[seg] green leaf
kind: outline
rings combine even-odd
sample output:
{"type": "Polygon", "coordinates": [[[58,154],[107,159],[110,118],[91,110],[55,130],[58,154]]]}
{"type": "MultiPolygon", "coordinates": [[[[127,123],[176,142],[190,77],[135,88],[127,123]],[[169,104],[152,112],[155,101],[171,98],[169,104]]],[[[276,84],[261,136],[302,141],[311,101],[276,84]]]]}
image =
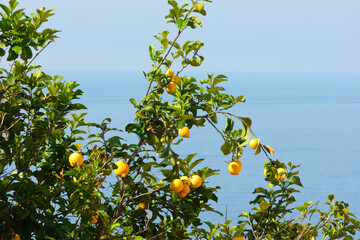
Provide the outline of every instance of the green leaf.
{"type": "Polygon", "coordinates": [[[7,59],[7,61],[11,61],[15,60],[18,56],[18,54],[14,51],[10,49],[9,52],[7,59]]]}
{"type": "Polygon", "coordinates": [[[135,99],[134,98],[130,98],[129,101],[134,105],[132,106],[137,107],[137,104],[135,99]]]}
{"type": "Polygon", "coordinates": [[[3,48],[0,48],[0,57],[4,56],[6,52],[5,51],[3,48]]]}
{"type": "Polygon", "coordinates": [[[202,22],[201,21],[198,17],[194,16],[192,16],[191,19],[193,21],[200,26],[202,26],[202,22]]]}
{"type": "Polygon", "coordinates": [[[42,73],[40,69],[37,69],[33,74],[33,75],[37,80],[39,78],[42,73]]]}
{"type": "Polygon", "coordinates": [[[149,49],[150,57],[152,60],[155,60],[155,47],[153,45],[149,45],[149,49]]]}
{"type": "Polygon", "coordinates": [[[214,87],[221,82],[228,81],[227,78],[227,76],[223,75],[219,75],[215,77],[212,82],[211,86],[214,87]]]}
{"type": "Polygon", "coordinates": [[[179,18],[176,22],[176,24],[179,30],[181,31],[185,29],[188,24],[188,23],[190,19],[184,19],[186,20],[180,19],[179,18]]]}
{"type": "Polygon", "coordinates": [[[226,139],[224,143],[221,147],[221,151],[222,151],[224,155],[227,155],[231,153],[231,145],[229,141],[227,140],[226,139]]]}
{"type": "Polygon", "coordinates": [[[201,65],[202,61],[196,58],[197,57],[193,57],[189,60],[189,64],[192,66],[196,67],[201,65]]]}
{"type": "Polygon", "coordinates": [[[196,166],[200,163],[206,159],[199,159],[195,161],[190,165],[189,170],[190,171],[196,166]]]}
{"type": "Polygon", "coordinates": [[[230,118],[226,117],[227,119],[226,126],[224,132],[226,133],[230,133],[233,129],[234,121],[230,118]]]}
{"type": "Polygon", "coordinates": [[[22,47],[20,46],[15,46],[11,48],[16,54],[20,54],[22,50],[22,47]]]}
{"type": "Polygon", "coordinates": [[[199,3],[195,5],[194,6],[195,10],[198,12],[200,12],[204,10],[204,4],[203,3],[199,3]]]}
{"type": "Polygon", "coordinates": [[[20,56],[22,60],[23,59],[25,62],[27,59],[31,59],[33,55],[31,50],[30,47],[27,46],[23,48],[20,56]]]}
{"type": "Polygon", "coordinates": [[[300,177],[298,176],[293,176],[292,175],[291,180],[290,182],[299,186],[303,187],[302,182],[301,184],[300,177]]]}

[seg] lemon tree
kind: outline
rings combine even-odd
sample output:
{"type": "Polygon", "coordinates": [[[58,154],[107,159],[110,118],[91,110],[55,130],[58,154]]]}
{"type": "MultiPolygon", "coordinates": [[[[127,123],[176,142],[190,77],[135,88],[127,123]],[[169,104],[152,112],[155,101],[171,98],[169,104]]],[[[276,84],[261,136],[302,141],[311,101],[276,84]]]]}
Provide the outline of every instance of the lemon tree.
{"type": "Polygon", "coordinates": [[[44,25],[53,14],[53,10],[40,8],[28,16],[16,0],[10,0],[7,5],[0,3],[0,54],[1,58],[0,79],[0,230],[0,239],[221,239],[314,239],[321,232],[326,237],[351,239],[351,235],[359,229],[358,219],[348,211],[348,204],[336,201],[331,194],[327,203],[330,207],[328,212],[321,211],[311,202],[294,207],[295,199],[294,195],[302,185],[296,165],[283,163],[270,157],[275,151],[268,145],[263,145],[251,129],[252,122],[249,118],[231,113],[231,109],[234,105],[245,102],[245,97],[228,95],[221,83],[228,80],[225,75],[205,74],[201,80],[184,74],[184,69],[201,66],[204,59],[201,52],[204,42],[182,39],[184,32],[201,27],[209,0],[168,1],[170,12],[164,17],[176,32],[162,31],[154,37],[157,43],[149,46],[149,56],[153,65],[144,73],[144,82],[148,87],[142,99],[129,99],[134,108],[134,121],[118,129],[108,127],[112,119],[106,118],[99,124],[86,121],[86,107],[78,102],[82,92],[75,81],[67,81],[58,75],[51,76],[42,71],[40,65],[36,65],[37,56],[57,38],[57,30],[48,28],[44,25]],[[206,160],[196,158],[196,152],[185,156],[175,150],[174,146],[179,145],[186,138],[191,141],[190,129],[207,126],[213,128],[223,142],[220,150],[229,160],[223,165],[228,167],[230,174],[241,174],[241,156],[251,137],[256,140],[249,143],[256,155],[262,153],[269,157],[263,169],[267,186],[255,188],[254,211],[240,214],[238,222],[234,224],[229,221],[222,223],[203,222],[199,215],[203,211],[220,213],[211,207],[211,202],[217,201],[217,192],[220,187],[210,187],[208,183],[213,175],[219,173],[210,166],[198,167],[206,160]],[[128,133],[137,136],[138,142],[130,143],[125,139],[128,133]],[[308,222],[315,213],[320,218],[314,223],[308,222]],[[225,121],[224,130],[219,127],[218,121],[225,121]],[[293,219],[293,214],[298,211],[298,215],[293,219]]]}

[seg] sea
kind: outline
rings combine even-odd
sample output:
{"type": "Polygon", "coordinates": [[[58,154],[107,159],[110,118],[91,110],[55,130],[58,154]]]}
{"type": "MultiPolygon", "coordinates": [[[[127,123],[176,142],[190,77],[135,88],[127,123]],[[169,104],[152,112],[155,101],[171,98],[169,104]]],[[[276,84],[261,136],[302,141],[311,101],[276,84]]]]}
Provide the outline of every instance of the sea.
{"type": "MultiPolygon", "coordinates": [[[[347,202],[351,205],[349,211],[360,217],[360,73],[310,73],[218,72],[213,74],[225,74],[229,80],[221,84],[232,95],[244,95],[247,101],[231,109],[234,114],[252,119],[252,129],[263,144],[269,145],[275,149],[274,159],[299,165],[300,177],[304,187],[299,189],[302,193],[296,193],[297,205],[312,201],[318,202],[319,208],[327,209],[323,204],[330,194],[335,194],[335,200],[347,202]]],[[[221,187],[217,193],[218,201],[211,204],[214,209],[223,213],[223,217],[215,213],[202,213],[201,217],[205,221],[220,223],[231,220],[235,225],[241,212],[249,212],[254,207],[248,203],[256,197],[252,193],[256,187],[268,188],[263,173],[263,165],[267,158],[262,154],[255,156],[253,150],[247,146],[241,159],[243,165],[239,175],[229,175],[226,162],[230,160],[229,156],[223,156],[220,147],[223,142],[220,136],[210,125],[206,127],[191,129],[191,137],[183,141],[176,149],[183,156],[197,152],[196,158],[204,158],[205,160],[200,167],[207,166],[220,170],[220,174],[206,179],[204,184],[221,187]]],[[[138,101],[145,95],[148,84],[141,71],[134,72],[118,71],[64,71],[59,73],[67,80],[78,82],[84,93],[79,101],[88,107],[86,121],[99,122],[108,117],[112,119],[111,127],[122,129],[134,119],[135,110],[128,98],[134,98],[138,101]]],[[[206,72],[188,72],[186,76],[194,76],[199,80],[206,77],[206,72]]],[[[121,133],[126,138],[136,143],[136,137],[121,133]]],[[[296,217],[298,214],[295,210],[292,216],[296,217]]],[[[218,123],[220,127],[224,127],[224,123],[218,123]]],[[[315,217],[310,221],[317,221],[315,217]]],[[[218,119],[224,122],[223,118],[218,119]]]]}

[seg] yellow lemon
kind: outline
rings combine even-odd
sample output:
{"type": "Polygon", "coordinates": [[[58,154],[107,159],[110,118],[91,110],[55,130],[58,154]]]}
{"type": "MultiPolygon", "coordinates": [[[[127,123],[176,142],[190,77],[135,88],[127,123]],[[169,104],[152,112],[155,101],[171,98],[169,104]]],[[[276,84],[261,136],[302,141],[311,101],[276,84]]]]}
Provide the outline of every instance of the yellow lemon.
{"type": "Polygon", "coordinates": [[[196,188],[200,187],[202,183],[202,179],[201,177],[197,175],[194,175],[190,177],[191,184],[190,185],[191,187],[196,188]]]}
{"type": "Polygon", "coordinates": [[[244,238],[242,237],[235,237],[231,240],[244,240],[244,238]]]}
{"type": "Polygon", "coordinates": [[[118,168],[113,170],[116,175],[120,177],[126,177],[129,172],[129,165],[125,162],[122,160],[115,163],[116,164],[118,168]]]}
{"type": "Polygon", "coordinates": [[[283,181],[285,180],[287,176],[286,174],[286,170],[283,168],[278,168],[277,171],[278,174],[274,177],[278,180],[283,181]]]}
{"type": "Polygon", "coordinates": [[[178,131],[179,135],[184,138],[189,138],[190,136],[190,131],[188,127],[184,126],[182,127],[180,127],[178,131]]]}
{"type": "Polygon", "coordinates": [[[75,152],[76,153],[72,153],[69,157],[69,162],[71,166],[75,166],[78,162],[78,164],[80,167],[83,163],[83,157],[81,153],[75,152]]]}
{"type": "Polygon", "coordinates": [[[173,76],[172,78],[172,82],[177,83],[180,81],[180,80],[179,76],[173,76]]]}
{"type": "Polygon", "coordinates": [[[176,84],[172,82],[170,82],[170,83],[166,85],[166,89],[165,89],[168,94],[171,94],[175,92],[177,88],[176,84]]]}
{"type": "Polygon", "coordinates": [[[227,168],[229,173],[233,175],[237,175],[239,174],[241,170],[242,164],[238,159],[237,161],[233,161],[228,164],[228,168],[227,168]]]}
{"type": "Polygon", "coordinates": [[[174,75],[174,71],[170,69],[168,69],[165,74],[166,76],[173,77],[174,75]]]}
{"type": "Polygon", "coordinates": [[[259,145],[260,141],[260,139],[256,138],[251,140],[250,139],[249,146],[253,149],[257,149],[259,145]]]}
{"type": "Polygon", "coordinates": [[[21,240],[20,236],[17,234],[16,234],[10,239],[13,240],[21,240]]]}
{"type": "Polygon", "coordinates": [[[91,224],[96,224],[98,220],[98,216],[96,215],[97,216],[92,216],[91,224]]]}
{"type": "Polygon", "coordinates": [[[184,185],[183,189],[179,192],[175,194],[178,196],[182,198],[186,196],[190,191],[190,190],[189,186],[185,185],[184,185]]]}
{"type": "Polygon", "coordinates": [[[184,187],[184,186],[183,182],[179,179],[174,179],[170,184],[170,189],[176,193],[181,192],[184,187]]]}
{"type": "Polygon", "coordinates": [[[146,204],[142,202],[138,204],[139,209],[144,210],[146,209],[146,204]]]}
{"type": "Polygon", "coordinates": [[[183,176],[179,178],[181,179],[179,180],[182,180],[184,184],[190,186],[191,184],[191,179],[190,181],[189,177],[185,176],[183,176]]]}

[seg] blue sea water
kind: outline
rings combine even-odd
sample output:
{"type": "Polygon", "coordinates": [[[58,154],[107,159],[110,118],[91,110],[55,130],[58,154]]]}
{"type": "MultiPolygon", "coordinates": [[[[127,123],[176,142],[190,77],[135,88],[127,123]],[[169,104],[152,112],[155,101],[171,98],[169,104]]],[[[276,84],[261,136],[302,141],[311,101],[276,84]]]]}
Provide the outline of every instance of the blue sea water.
{"type": "MultiPolygon", "coordinates": [[[[226,74],[230,80],[222,85],[233,95],[244,95],[247,102],[231,109],[235,114],[252,118],[253,124],[252,128],[262,143],[272,146],[275,150],[274,157],[283,162],[292,162],[300,165],[300,175],[304,188],[300,189],[301,193],[295,195],[300,204],[305,201],[319,201],[319,207],[326,200],[329,194],[335,194],[335,199],[350,203],[350,211],[360,217],[360,130],[359,126],[360,116],[360,73],[241,73],[231,72],[226,74]]],[[[267,187],[263,174],[263,167],[266,157],[262,155],[254,156],[254,151],[249,148],[245,149],[242,159],[243,166],[240,175],[234,176],[227,173],[225,161],[229,160],[229,156],[223,156],[220,150],[222,139],[211,127],[191,129],[191,139],[185,139],[177,149],[184,154],[198,153],[197,157],[206,159],[204,164],[220,170],[220,175],[207,179],[208,184],[221,187],[218,193],[219,201],[212,206],[224,214],[227,208],[227,219],[237,222],[239,213],[249,211],[252,207],[249,203],[254,197],[251,192],[258,186],[267,187]]],[[[112,127],[123,129],[127,123],[134,119],[134,110],[128,99],[132,97],[138,100],[146,93],[147,83],[141,72],[62,72],[66,79],[79,82],[84,94],[80,101],[88,107],[87,121],[99,122],[108,117],[112,118],[112,127]]],[[[204,220],[210,220],[216,222],[224,222],[226,217],[211,213],[202,215],[204,220]]],[[[201,79],[207,75],[197,72],[193,74],[201,79]]]]}

